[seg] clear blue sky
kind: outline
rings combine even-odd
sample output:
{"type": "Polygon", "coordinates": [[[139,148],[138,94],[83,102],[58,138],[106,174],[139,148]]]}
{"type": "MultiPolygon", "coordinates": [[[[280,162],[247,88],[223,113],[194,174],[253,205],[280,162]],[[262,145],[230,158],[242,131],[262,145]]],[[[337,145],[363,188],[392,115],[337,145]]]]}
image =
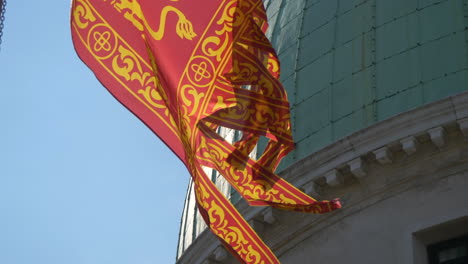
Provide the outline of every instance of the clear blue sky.
{"type": "Polygon", "coordinates": [[[125,264],[174,263],[181,212],[189,176],[182,164],[149,129],[123,107],[101,86],[92,73],[78,58],[72,46],[69,28],[69,15],[70,1],[47,0],[43,1],[9,0],[0,55],[0,264],[125,264]]]}

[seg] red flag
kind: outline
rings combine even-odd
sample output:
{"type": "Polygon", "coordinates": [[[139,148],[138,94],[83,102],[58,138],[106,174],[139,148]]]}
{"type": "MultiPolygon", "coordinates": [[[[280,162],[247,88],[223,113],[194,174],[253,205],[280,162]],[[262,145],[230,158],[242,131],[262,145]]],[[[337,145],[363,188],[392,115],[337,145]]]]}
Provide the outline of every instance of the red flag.
{"type": "Polygon", "coordinates": [[[213,168],[220,172],[241,195],[252,205],[267,205],[290,210],[318,213],[324,213],[341,207],[338,201],[317,201],[303,193],[276,175],[274,171],[279,162],[294,146],[291,135],[289,105],[284,89],[279,81],[279,60],[264,33],[266,26],[265,11],[261,0],[199,0],[195,1],[159,0],[73,0],[71,26],[73,41],[77,52],[111,94],[138,117],[171,148],[187,167],[194,181],[198,208],[211,230],[242,263],[280,263],[275,256],[203,171],[203,166],[213,168]],[[219,125],[242,131],[243,138],[233,145],[215,133],[219,125]],[[270,139],[262,157],[257,160],[248,157],[261,135],[270,139]]]}

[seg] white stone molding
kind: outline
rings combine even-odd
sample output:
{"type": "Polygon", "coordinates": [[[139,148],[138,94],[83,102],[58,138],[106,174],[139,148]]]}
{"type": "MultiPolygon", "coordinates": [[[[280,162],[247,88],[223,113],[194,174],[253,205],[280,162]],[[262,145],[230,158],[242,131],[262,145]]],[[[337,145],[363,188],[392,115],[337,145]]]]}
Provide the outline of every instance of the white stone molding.
{"type": "Polygon", "coordinates": [[[313,181],[311,181],[303,185],[303,189],[305,193],[315,198],[320,197],[321,188],[318,184],[313,181]]]}
{"type": "Polygon", "coordinates": [[[446,134],[445,130],[442,126],[438,126],[440,127],[437,127],[430,129],[427,131],[430,136],[431,140],[438,148],[442,148],[446,143],[446,138],[445,140],[446,134]]]}
{"type": "Polygon", "coordinates": [[[264,222],[269,223],[267,224],[272,224],[276,222],[276,218],[274,212],[273,207],[268,207],[261,213],[263,214],[263,218],[264,222]]]}
{"type": "Polygon", "coordinates": [[[211,259],[206,259],[201,263],[204,264],[218,264],[220,263],[211,259]]]}
{"type": "MultiPolygon", "coordinates": [[[[396,163],[401,161],[408,162],[404,159],[393,159],[393,154],[388,146],[394,146],[401,143],[402,151],[415,157],[410,162],[417,160],[419,155],[423,156],[435,150],[425,147],[433,144],[440,148],[445,146],[450,150],[451,146],[446,146],[448,140],[460,140],[461,133],[468,137],[468,91],[402,113],[367,127],[339,140],[296,162],[281,172],[280,176],[313,197],[318,197],[322,199],[333,199],[336,191],[341,193],[344,182],[343,176],[339,171],[345,166],[349,166],[350,172],[358,179],[370,175],[376,175],[377,179],[389,170],[399,169],[398,163],[388,169],[382,166],[374,166],[374,162],[364,162],[371,152],[380,164],[396,163]],[[331,191],[325,187],[326,192],[321,192],[319,184],[325,179],[327,186],[340,187],[331,191]],[[456,132],[452,129],[457,122],[461,132],[456,132]],[[425,142],[428,135],[431,142],[425,142]]],[[[218,261],[213,254],[217,246],[220,246],[218,239],[207,229],[200,234],[195,243],[191,244],[181,255],[177,261],[178,264],[199,263],[211,264],[224,263],[224,261],[218,261]]],[[[275,217],[275,209],[260,207],[251,207],[244,201],[240,201],[234,206],[248,219],[255,219],[248,222],[259,232],[259,225],[268,232],[283,221],[283,214],[279,217],[275,217]]],[[[307,235],[302,231],[287,239],[295,239],[302,242],[307,235]]],[[[280,254],[286,251],[288,247],[279,247],[275,253],[280,254]]],[[[331,214],[326,217],[342,217],[342,213],[338,212],[335,214],[331,214]]],[[[275,236],[271,245],[278,246],[276,239],[280,239],[275,236]]],[[[322,216],[311,215],[310,219],[318,218],[322,216]]],[[[414,171],[424,170],[424,166],[422,166],[414,171]]],[[[331,221],[323,221],[318,223],[326,224],[331,221]]],[[[444,153],[439,153],[439,157],[443,157],[444,153]]],[[[341,212],[349,209],[345,206],[341,212]]],[[[374,184],[365,187],[373,188],[374,184]]],[[[311,228],[311,232],[317,232],[311,228]]],[[[452,157],[447,155],[447,159],[452,157]]]]}
{"type": "Polygon", "coordinates": [[[464,93],[454,95],[446,99],[443,100],[445,100],[449,99],[451,102],[453,106],[456,117],[457,120],[463,119],[468,117],[468,110],[467,97],[468,93],[464,91],[464,93]]]}
{"type": "Polygon", "coordinates": [[[341,185],[345,182],[344,181],[342,174],[336,169],[333,169],[324,175],[327,184],[332,187],[336,187],[341,185]]]}
{"type": "Polygon", "coordinates": [[[418,143],[415,137],[414,136],[410,136],[400,140],[401,145],[404,152],[405,152],[409,155],[411,155],[415,153],[417,151],[418,143]]]}
{"type": "Polygon", "coordinates": [[[464,136],[468,136],[468,118],[463,118],[465,119],[458,120],[458,123],[460,127],[460,129],[464,136]]]}
{"type": "Polygon", "coordinates": [[[376,159],[380,164],[384,165],[392,163],[393,159],[393,155],[389,148],[385,146],[383,147],[373,151],[373,155],[374,154],[376,159]]]}
{"type": "Polygon", "coordinates": [[[219,245],[215,250],[213,253],[214,259],[221,262],[227,260],[228,256],[228,253],[222,245],[219,245]]]}
{"type": "Polygon", "coordinates": [[[366,176],[367,174],[367,166],[366,164],[361,157],[359,157],[349,162],[348,165],[352,174],[358,178],[362,178],[366,176]]]}
{"type": "Polygon", "coordinates": [[[264,230],[264,226],[263,222],[260,221],[254,218],[253,218],[249,220],[248,221],[249,225],[258,233],[260,233],[264,230]]]}

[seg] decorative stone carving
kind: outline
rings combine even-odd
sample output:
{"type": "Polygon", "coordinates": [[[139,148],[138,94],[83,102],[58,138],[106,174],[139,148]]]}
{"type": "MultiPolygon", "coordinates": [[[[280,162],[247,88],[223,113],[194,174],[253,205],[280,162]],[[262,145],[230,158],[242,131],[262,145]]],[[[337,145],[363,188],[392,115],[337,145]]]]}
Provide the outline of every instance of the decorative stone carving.
{"type": "Polygon", "coordinates": [[[258,233],[261,233],[263,231],[264,227],[264,226],[263,222],[260,221],[256,219],[250,219],[248,222],[251,227],[258,233]]]}
{"type": "Polygon", "coordinates": [[[223,246],[222,247],[221,245],[217,247],[213,253],[215,261],[223,261],[227,260],[228,256],[228,253],[223,246]]]}
{"type": "Polygon", "coordinates": [[[344,182],[343,176],[342,175],[338,170],[334,169],[324,175],[325,179],[326,179],[326,183],[330,186],[334,187],[342,185],[344,182]]]}
{"type": "MultiPolygon", "coordinates": [[[[398,189],[400,185],[393,185],[401,178],[393,176],[396,171],[400,176],[406,174],[421,177],[432,177],[439,178],[435,174],[450,175],[438,171],[437,167],[445,171],[445,165],[449,163],[464,169],[466,164],[458,163],[460,156],[456,154],[456,149],[463,150],[463,141],[458,133],[445,133],[451,130],[453,124],[458,123],[462,133],[468,137],[468,92],[447,98],[434,103],[428,104],[375,124],[332,144],[292,165],[280,174],[296,186],[300,186],[306,193],[319,199],[321,181],[325,179],[327,184],[324,188],[341,184],[343,179],[337,168],[342,168],[343,164],[348,165],[353,175],[359,174],[359,161],[355,161],[372,152],[380,164],[394,164],[391,169],[379,166],[372,167],[372,183],[379,182],[398,189]],[[410,160],[394,158],[390,149],[382,146],[391,146],[396,142],[401,143],[402,150],[409,155],[415,156],[410,160]],[[438,144],[445,147],[448,154],[435,152],[435,148],[430,148],[431,144],[438,144]],[[431,139],[428,141],[418,135],[426,134],[431,139]],[[434,160],[424,160],[429,155],[434,155],[434,160]],[[450,146],[446,146],[449,140],[454,142],[450,146]],[[413,155],[419,151],[421,155],[413,155]]],[[[304,228],[300,226],[300,222],[288,222],[290,218],[296,220],[294,213],[287,217],[274,217],[275,208],[271,213],[273,217],[269,219],[270,212],[261,207],[251,207],[246,203],[238,203],[239,210],[243,215],[254,216],[257,222],[262,223],[268,232],[278,231],[283,232],[294,230],[295,237],[277,235],[269,237],[267,242],[276,245],[283,245],[276,248],[275,253],[285,256],[289,250],[295,250],[297,245],[323,228],[319,222],[304,228]],[[281,244],[283,238],[287,238],[288,242],[281,244]],[[275,221],[273,225],[264,224],[275,221]]],[[[375,192],[376,196],[384,198],[396,193],[392,190],[382,192],[380,184],[369,184],[365,186],[353,183],[348,186],[351,191],[344,196],[340,189],[329,189],[326,194],[328,198],[340,197],[345,204],[344,210],[339,211],[335,214],[320,215],[319,219],[327,217],[340,219],[355,207],[357,212],[361,212],[375,201],[364,200],[352,190],[362,191],[370,194],[375,192]],[[353,199],[359,199],[355,205],[353,199]]],[[[202,259],[209,255],[210,261],[204,264],[230,263],[231,257],[226,261],[216,261],[213,254],[214,244],[220,242],[207,230],[200,235],[197,239],[179,258],[178,264],[202,263],[202,259]]],[[[413,178],[404,178],[402,183],[412,187],[413,178]]],[[[363,160],[361,166],[368,177],[371,173],[363,165],[371,165],[363,160]]],[[[462,181],[465,174],[461,175],[452,176],[462,181]]],[[[314,216],[306,216],[311,221],[316,221],[314,216]]],[[[440,214],[434,214],[435,219],[439,219],[440,214]]],[[[258,223],[253,223],[254,228],[258,228],[258,223]]],[[[426,193],[418,193],[419,198],[426,193]]],[[[463,190],[458,194],[463,197],[463,190]]],[[[306,219],[299,216],[297,219],[306,219]]],[[[407,241],[412,244],[412,239],[407,241]]],[[[454,184],[454,188],[459,186],[454,184]]]]}
{"type": "Polygon", "coordinates": [[[464,136],[468,136],[468,118],[465,118],[457,121],[460,127],[460,129],[464,136]]]}
{"type": "Polygon", "coordinates": [[[219,264],[220,262],[210,259],[206,259],[201,263],[204,264],[219,264]]]}
{"type": "Polygon", "coordinates": [[[404,151],[409,155],[411,155],[417,151],[418,142],[414,136],[410,136],[400,140],[400,142],[402,146],[403,151],[404,151]]]}
{"type": "Polygon", "coordinates": [[[352,174],[356,176],[358,178],[362,178],[366,176],[367,174],[367,166],[365,162],[363,161],[361,157],[359,157],[349,162],[348,165],[352,174]]]}
{"type": "Polygon", "coordinates": [[[427,131],[430,136],[431,140],[438,148],[442,148],[446,143],[446,138],[445,140],[446,134],[445,130],[443,127],[439,126],[440,127],[437,127],[430,129],[427,131]]]}
{"type": "Polygon", "coordinates": [[[391,151],[386,146],[373,151],[373,152],[378,162],[383,165],[392,163],[393,159],[393,156],[391,151]]]}
{"type": "Polygon", "coordinates": [[[263,211],[263,218],[264,222],[269,223],[267,224],[272,224],[277,221],[276,220],[274,213],[274,211],[272,207],[268,207],[264,210],[263,211]]]}
{"type": "Polygon", "coordinates": [[[316,198],[320,197],[321,187],[313,181],[311,181],[303,185],[304,192],[309,195],[316,198]]]}

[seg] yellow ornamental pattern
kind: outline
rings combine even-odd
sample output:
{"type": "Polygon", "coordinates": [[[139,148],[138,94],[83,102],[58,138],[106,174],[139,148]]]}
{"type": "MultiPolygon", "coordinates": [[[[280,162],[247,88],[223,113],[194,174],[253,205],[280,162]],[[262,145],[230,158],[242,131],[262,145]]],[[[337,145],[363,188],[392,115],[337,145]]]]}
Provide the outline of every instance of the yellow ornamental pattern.
{"type": "Polygon", "coordinates": [[[177,136],[176,124],[168,109],[166,97],[154,72],[152,66],[147,63],[100,15],[94,8],[88,0],[77,0],[75,10],[72,15],[76,32],[89,51],[109,74],[113,76],[127,91],[140,101],[164,123],[177,136]]]}
{"type": "MultiPolygon", "coordinates": [[[[262,32],[256,28],[252,29],[252,18],[262,12],[262,0],[221,0],[217,2],[218,6],[206,28],[197,36],[189,19],[178,9],[164,0],[158,0],[157,4],[163,4],[156,21],[147,20],[142,10],[148,2],[133,0],[100,0],[99,8],[107,9],[105,15],[124,23],[129,34],[134,34],[139,41],[130,40],[135,49],[127,43],[91,5],[92,0],[75,0],[73,16],[74,31],[85,47],[103,69],[122,86],[122,90],[117,86],[112,89],[123,100],[128,100],[127,92],[133,96],[131,106],[138,105],[138,100],[157,117],[151,127],[168,127],[178,138],[178,154],[187,166],[195,183],[195,190],[201,213],[214,233],[231,246],[242,259],[249,263],[280,263],[269,248],[261,241],[253,230],[204,173],[202,165],[216,169],[253,205],[271,205],[286,209],[307,208],[313,200],[274,174],[272,169],[268,169],[285,150],[282,144],[291,144],[288,107],[282,86],[278,83],[279,67],[276,56],[263,54],[262,48],[269,45],[262,32]],[[182,75],[161,77],[155,59],[156,47],[164,47],[161,41],[171,29],[193,49],[192,55],[185,59],[187,63],[182,75]],[[265,149],[272,155],[258,161],[249,158],[248,154],[260,136],[267,134],[274,139],[265,149]],[[244,137],[239,144],[232,145],[214,132],[219,125],[244,131],[244,137]],[[172,86],[176,76],[180,80],[175,94],[172,86]],[[240,88],[246,83],[252,85],[250,90],[240,88]],[[146,46],[146,53],[142,46],[143,42],[146,46]]],[[[256,23],[261,24],[263,19],[257,18],[256,23]]],[[[145,111],[144,116],[143,120],[149,120],[145,111]]]]}
{"type": "Polygon", "coordinates": [[[89,23],[89,22],[93,22],[97,20],[96,19],[91,10],[90,7],[85,1],[81,0],[77,0],[77,5],[73,13],[73,18],[76,25],[81,29],[88,27],[89,23]]]}
{"type": "Polygon", "coordinates": [[[197,36],[193,29],[193,25],[185,16],[180,10],[172,6],[165,6],[162,10],[159,16],[160,18],[158,30],[154,31],[152,27],[148,22],[138,1],[136,0],[114,0],[109,3],[116,9],[116,10],[123,14],[125,18],[133,24],[139,31],[144,32],[145,28],[154,39],[160,41],[164,36],[168,14],[172,12],[177,16],[176,31],[177,35],[181,38],[191,40],[197,36]]]}
{"type": "Polygon", "coordinates": [[[265,260],[260,257],[263,256],[267,256],[264,248],[252,239],[252,235],[256,235],[254,231],[247,224],[241,217],[235,208],[231,206],[233,208],[226,208],[225,206],[230,204],[222,194],[213,192],[213,188],[216,189],[216,187],[204,177],[195,179],[196,187],[195,191],[197,200],[207,212],[209,217],[209,223],[213,233],[222,239],[232,247],[242,258],[250,263],[255,264],[278,263],[278,260],[272,255],[265,260]]]}

